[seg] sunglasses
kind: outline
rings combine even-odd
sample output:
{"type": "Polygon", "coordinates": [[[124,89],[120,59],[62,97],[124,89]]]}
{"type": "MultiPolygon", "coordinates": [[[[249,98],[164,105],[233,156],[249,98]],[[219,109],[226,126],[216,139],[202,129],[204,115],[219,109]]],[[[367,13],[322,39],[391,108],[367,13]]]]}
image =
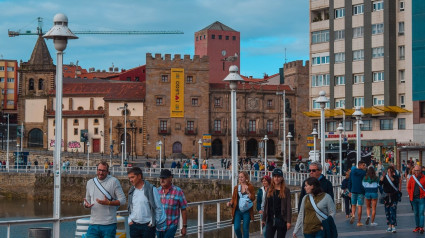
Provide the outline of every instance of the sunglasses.
{"type": "Polygon", "coordinates": [[[310,172],[308,173],[313,172],[313,173],[320,170],[316,169],[309,169],[308,172],[310,172]]]}

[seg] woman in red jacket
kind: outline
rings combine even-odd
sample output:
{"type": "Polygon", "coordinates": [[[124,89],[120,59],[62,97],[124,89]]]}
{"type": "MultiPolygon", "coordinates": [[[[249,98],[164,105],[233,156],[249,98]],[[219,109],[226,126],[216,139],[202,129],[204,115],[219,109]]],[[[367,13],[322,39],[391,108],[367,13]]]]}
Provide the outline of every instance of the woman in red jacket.
{"type": "Polygon", "coordinates": [[[422,235],[424,232],[424,219],[425,197],[425,176],[421,172],[421,167],[418,165],[416,165],[413,170],[413,174],[410,178],[407,185],[407,189],[411,203],[413,207],[416,225],[416,228],[412,232],[420,232],[422,235]]]}

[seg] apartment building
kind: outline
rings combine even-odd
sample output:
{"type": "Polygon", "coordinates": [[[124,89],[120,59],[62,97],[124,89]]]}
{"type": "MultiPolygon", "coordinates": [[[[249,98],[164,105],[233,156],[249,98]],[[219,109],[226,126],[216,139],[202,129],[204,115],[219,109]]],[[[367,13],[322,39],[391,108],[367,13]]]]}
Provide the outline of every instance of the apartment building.
{"type": "Polygon", "coordinates": [[[310,0],[310,111],[305,114],[313,118],[313,125],[317,128],[320,106],[316,101],[320,91],[325,91],[329,101],[326,107],[326,145],[329,150],[338,142],[338,134],[336,130],[339,123],[345,121],[345,140],[350,144],[355,144],[356,128],[355,119],[352,115],[354,106],[360,106],[364,114],[361,127],[362,153],[370,153],[378,160],[389,158],[394,158],[396,147],[413,141],[412,64],[412,35],[411,31],[412,19],[411,0],[310,0]]]}
{"type": "Polygon", "coordinates": [[[3,114],[10,114],[10,120],[16,122],[18,94],[17,95],[18,75],[18,64],[16,60],[10,60],[0,59],[0,77],[1,99],[1,108],[3,114]]]}

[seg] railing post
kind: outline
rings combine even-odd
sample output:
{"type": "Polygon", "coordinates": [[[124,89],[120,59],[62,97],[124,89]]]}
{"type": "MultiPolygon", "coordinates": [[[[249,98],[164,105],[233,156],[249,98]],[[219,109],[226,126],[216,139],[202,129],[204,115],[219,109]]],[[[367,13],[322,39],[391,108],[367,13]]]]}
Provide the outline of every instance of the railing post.
{"type": "Polygon", "coordinates": [[[198,238],[203,238],[203,233],[204,217],[204,210],[203,212],[204,205],[202,202],[199,206],[198,204],[198,238]]]}
{"type": "Polygon", "coordinates": [[[221,217],[220,212],[221,214],[220,203],[217,203],[217,213],[216,211],[217,215],[217,229],[221,228],[220,227],[221,217]]]}

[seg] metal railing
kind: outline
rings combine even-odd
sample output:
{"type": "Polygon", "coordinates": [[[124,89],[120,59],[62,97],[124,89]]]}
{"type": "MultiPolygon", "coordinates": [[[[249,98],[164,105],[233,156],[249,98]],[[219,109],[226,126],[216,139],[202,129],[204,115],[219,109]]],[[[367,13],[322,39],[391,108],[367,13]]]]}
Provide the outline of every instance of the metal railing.
{"type": "MultiPolygon", "coordinates": [[[[230,201],[230,198],[223,199],[195,202],[188,203],[188,207],[197,207],[197,225],[188,226],[187,230],[187,234],[198,234],[198,238],[203,238],[205,232],[213,231],[229,227],[232,227],[231,219],[221,220],[221,204],[230,201]],[[205,217],[205,210],[207,205],[216,205],[216,222],[204,223],[205,217]]],[[[38,219],[14,220],[4,221],[0,221],[0,226],[7,226],[7,238],[10,238],[12,226],[40,224],[52,223],[57,220],[53,218],[40,218],[38,219]]],[[[293,196],[293,202],[292,213],[298,213],[298,203],[300,190],[294,190],[290,192],[293,196]]],[[[336,205],[337,204],[342,202],[340,186],[333,186],[335,196],[334,200],[336,205]]],[[[75,221],[82,218],[90,217],[90,215],[85,215],[81,216],[64,217],[60,218],[60,222],[69,221],[75,221]]],[[[128,219],[124,219],[126,234],[129,234],[128,219]]],[[[180,237],[180,232],[183,223],[180,215],[179,229],[176,234],[180,237]]],[[[118,215],[124,216],[128,216],[128,211],[117,211],[118,215]]],[[[259,221],[260,219],[259,213],[254,216],[254,221],[259,221]]],[[[343,211],[343,206],[341,203],[341,211],[343,211]]],[[[260,223],[260,230],[262,229],[261,222],[260,223]]]]}

